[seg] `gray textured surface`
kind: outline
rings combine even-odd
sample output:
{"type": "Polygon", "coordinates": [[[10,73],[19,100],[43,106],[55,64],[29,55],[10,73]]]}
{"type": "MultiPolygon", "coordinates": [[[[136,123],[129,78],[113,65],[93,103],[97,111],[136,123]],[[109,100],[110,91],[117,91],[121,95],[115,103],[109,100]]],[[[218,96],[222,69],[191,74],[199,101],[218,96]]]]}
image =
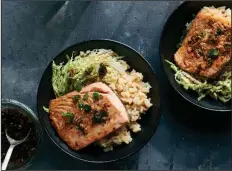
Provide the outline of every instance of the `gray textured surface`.
{"type": "Polygon", "coordinates": [[[181,2],[170,1],[142,2],[71,2],[66,5],[62,2],[40,2],[19,1],[15,2],[2,2],[2,98],[10,98],[18,100],[26,104],[36,112],[36,95],[39,81],[45,68],[52,59],[57,54],[66,47],[77,42],[90,39],[106,38],[120,41],[133,47],[146,57],[156,72],[160,79],[162,85],[163,101],[163,115],[157,130],[150,142],[137,154],[125,160],[118,163],[103,165],[86,164],[74,159],[67,155],[56,147],[46,134],[44,136],[43,147],[32,164],[31,169],[138,169],[145,170],[150,169],[154,170],[157,169],[161,170],[212,169],[217,170],[222,169],[231,170],[230,156],[231,152],[230,125],[230,117],[225,114],[217,114],[198,109],[182,99],[170,86],[161,69],[158,52],[159,40],[163,25],[170,14],[181,2]]]}

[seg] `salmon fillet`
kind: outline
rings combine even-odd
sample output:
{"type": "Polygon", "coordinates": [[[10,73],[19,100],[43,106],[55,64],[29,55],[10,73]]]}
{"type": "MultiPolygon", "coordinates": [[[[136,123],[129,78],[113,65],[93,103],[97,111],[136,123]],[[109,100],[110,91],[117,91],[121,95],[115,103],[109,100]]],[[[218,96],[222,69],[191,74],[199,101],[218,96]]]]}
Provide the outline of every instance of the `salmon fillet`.
{"type": "Polygon", "coordinates": [[[125,108],[120,100],[110,88],[106,85],[100,82],[97,82],[83,88],[81,92],[74,91],[67,94],[58,98],[54,99],[50,101],[49,110],[51,122],[60,137],[66,142],[68,146],[74,150],[79,150],[100,139],[129,122],[128,115],[125,108]]]}
{"type": "Polygon", "coordinates": [[[183,70],[190,73],[207,78],[215,78],[231,60],[231,16],[227,16],[227,13],[219,8],[211,8],[205,7],[198,13],[196,17],[192,22],[190,26],[189,30],[181,46],[174,55],[174,59],[177,65],[183,70]]]}

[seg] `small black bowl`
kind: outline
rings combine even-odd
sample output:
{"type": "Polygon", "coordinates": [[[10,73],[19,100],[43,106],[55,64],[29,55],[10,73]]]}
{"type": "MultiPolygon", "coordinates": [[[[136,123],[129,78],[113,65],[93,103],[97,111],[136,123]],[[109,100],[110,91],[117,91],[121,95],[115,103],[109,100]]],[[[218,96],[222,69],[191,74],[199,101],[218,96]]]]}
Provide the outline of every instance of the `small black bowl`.
{"type": "Polygon", "coordinates": [[[48,66],[45,71],[41,79],[38,90],[37,99],[37,103],[38,115],[43,127],[44,127],[49,136],[58,147],[68,154],[76,158],[87,162],[100,163],[104,163],[116,161],[127,157],[135,153],[145,146],[153,135],[160,119],[161,113],[161,107],[160,90],[159,90],[157,77],[149,64],[140,54],[128,46],[118,42],[110,40],[92,40],[79,43],[74,45],[64,50],[53,59],[57,64],[61,62],[66,62],[67,60],[65,56],[66,54],[71,55],[73,51],[77,52],[103,48],[112,50],[120,55],[125,56],[124,60],[134,69],[139,72],[143,73],[144,77],[144,81],[149,82],[152,87],[149,96],[153,105],[143,116],[139,122],[141,125],[142,131],[136,134],[132,134],[133,141],[129,145],[123,144],[115,147],[113,151],[107,152],[103,152],[102,148],[92,145],[89,146],[79,151],[75,151],[68,147],[64,141],[59,137],[56,131],[52,126],[48,114],[43,110],[43,106],[48,106],[50,100],[55,98],[51,83],[52,73],[52,61],[48,66]]]}
{"type": "Polygon", "coordinates": [[[193,19],[193,15],[198,13],[202,7],[207,6],[216,6],[214,7],[226,6],[227,8],[232,7],[232,1],[186,1],[177,8],[170,16],[166,22],[164,26],[160,40],[160,55],[163,68],[168,79],[171,84],[178,93],[187,100],[193,104],[197,106],[208,110],[225,112],[226,111],[231,111],[231,102],[223,103],[218,100],[215,100],[209,97],[206,97],[199,101],[197,100],[198,96],[197,92],[183,90],[185,89],[175,81],[174,76],[174,71],[171,69],[169,64],[164,60],[174,61],[174,55],[177,50],[177,45],[180,41],[181,36],[183,31],[186,27],[186,23],[191,21],[193,19]]]}

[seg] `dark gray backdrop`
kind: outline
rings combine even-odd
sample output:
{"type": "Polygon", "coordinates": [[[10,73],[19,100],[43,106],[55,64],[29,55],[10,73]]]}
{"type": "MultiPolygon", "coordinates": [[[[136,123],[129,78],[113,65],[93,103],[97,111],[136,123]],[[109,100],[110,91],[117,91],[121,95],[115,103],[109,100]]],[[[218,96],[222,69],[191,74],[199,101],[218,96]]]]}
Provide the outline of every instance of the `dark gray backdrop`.
{"type": "Polygon", "coordinates": [[[191,169],[212,169],[216,170],[221,169],[231,170],[230,155],[231,150],[230,131],[230,118],[228,114],[208,112],[197,108],[182,99],[172,88],[169,84],[161,68],[160,63],[158,50],[159,44],[159,40],[163,25],[168,17],[175,8],[182,3],[173,1],[121,2],[106,1],[92,2],[66,2],[7,1],[3,1],[2,6],[2,98],[12,98],[20,101],[31,107],[36,113],[36,97],[39,81],[45,68],[52,59],[62,50],[66,47],[73,44],[84,40],[104,38],[117,40],[127,44],[134,48],[147,58],[158,75],[162,86],[163,104],[163,115],[157,130],[150,142],[137,154],[123,161],[117,163],[105,165],[99,165],[87,164],[74,159],[57,148],[44,132],[43,147],[31,165],[30,169],[139,169],[143,170],[148,169],[170,170],[191,169]]]}

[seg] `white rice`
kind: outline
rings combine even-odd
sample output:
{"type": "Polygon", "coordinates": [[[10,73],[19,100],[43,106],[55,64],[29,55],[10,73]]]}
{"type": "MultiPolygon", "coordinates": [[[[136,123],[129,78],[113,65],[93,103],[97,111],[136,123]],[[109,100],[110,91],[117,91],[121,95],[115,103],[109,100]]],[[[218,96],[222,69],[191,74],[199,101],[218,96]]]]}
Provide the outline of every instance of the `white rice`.
{"type": "Polygon", "coordinates": [[[227,20],[226,21],[231,23],[231,9],[229,8],[225,9],[227,8],[224,6],[216,8],[214,6],[208,7],[206,7],[206,6],[202,8],[201,11],[202,12],[206,15],[210,15],[214,17],[219,18],[223,20],[227,20]]]}
{"type": "MultiPolygon", "coordinates": [[[[106,151],[113,150],[113,146],[115,145],[119,145],[123,143],[129,144],[132,140],[131,133],[130,135],[130,130],[135,133],[141,131],[141,127],[139,123],[137,121],[141,119],[142,115],[143,114],[152,106],[151,99],[147,96],[150,91],[151,85],[148,83],[143,82],[143,74],[135,71],[135,70],[130,71],[132,72],[126,72],[119,74],[115,74],[114,72],[114,81],[111,83],[109,83],[109,87],[113,88],[112,89],[118,96],[124,105],[128,113],[130,119],[130,123],[127,125],[116,131],[115,134],[105,138],[101,139],[98,143],[100,146],[104,147],[104,151],[106,151]]],[[[128,65],[125,63],[126,62],[121,60],[121,62],[124,62],[124,65],[128,65]]]]}

